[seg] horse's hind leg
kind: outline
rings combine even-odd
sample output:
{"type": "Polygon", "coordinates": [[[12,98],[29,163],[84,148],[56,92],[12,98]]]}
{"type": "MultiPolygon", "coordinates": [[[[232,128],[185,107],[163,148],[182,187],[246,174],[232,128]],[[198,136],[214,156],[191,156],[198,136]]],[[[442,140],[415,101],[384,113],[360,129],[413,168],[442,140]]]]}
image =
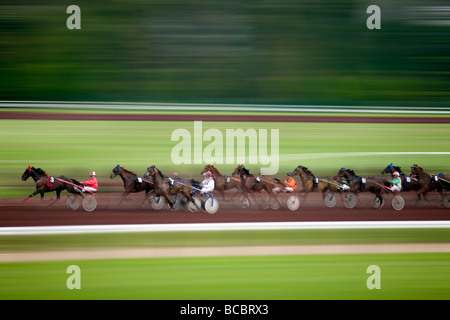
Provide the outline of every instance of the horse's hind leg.
{"type": "Polygon", "coordinates": [[[49,206],[51,206],[55,204],[59,199],[60,201],[60,196],[61,190],[57,190],[56,193],[57,196],[55,200],[50,203],[49,206]]]}
{"type": "Polygon", "coordinates": [[[118,203],[117,206],[118,208],[124,200],[125,200],[129,193],[130,192],[124,191],[121,196],[121,198],[118,203]]]}
{"type": "Polygon", "coordinates": [[[243,192],[238,190],[234,193],[234,194],[229,201],[232,202],[233,202],[234,199],[237,194],[241,194],[243,192]]]}
{"type": "MultiPolygon", "coordinates": [[[[183,192],[183,193],[186,197],[188,199],[188,203],[189,201],[193,203],[196,208],[201,211],[201,208],[198,207],[193,197],[193,193],[192,195],[191,192],[183,192]]],[[[187,203],[186,204],[187,206],[187,203]]]]}

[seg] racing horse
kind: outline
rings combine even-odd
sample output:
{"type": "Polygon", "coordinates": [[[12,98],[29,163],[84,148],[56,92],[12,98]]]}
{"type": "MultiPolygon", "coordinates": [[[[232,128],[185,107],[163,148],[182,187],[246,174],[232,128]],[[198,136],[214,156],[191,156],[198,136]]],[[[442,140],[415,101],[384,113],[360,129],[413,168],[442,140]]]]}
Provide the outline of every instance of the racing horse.
{"type": "Polygon", "coordinates": [[[200,184],[198,182],[192,179],[190,183],[185,179],[178,178],[176,179],[170,179],[166,176],[158,169],[153,165],[148,167],[146,172],[142,178],[147,179],[152,178],[154,185],[154,190],[156,195],[163,196],[166,200],[172,210],[174,210],[174,204],[172,200],[172,196],[182,193],[188,200],[193,203],[196,208],[198,207],[194,200],[192,196],[194,190],[193,185],[197,186],[200,184]]]}
{"type": "Polygon", "coordinates": [[[381,174],[389,174],[393,175],[394,172],[398,172],[400,176],[400,178],[402,182],[402,191],[418,191],[418,193],[417,193],[419,197],[420,198],[424,196],[424,191],[427,187],[425,186],[423,182],[419,181],[416,177],[407,176],[402,172],[401,167],[393,165],[393,163],[390,163],[382,172],[381,170],[381,174]]]}
{"type": "Polygon", "coordinates": [[[124,184],[124,189],[125,189],[117,206],[119,206],[126,198],[130,193],[136,193],[140,192],[145,191],[145,197],[142,206],[149,198],[150,193],[154,190],[153,182],[148,180],[143,180],[134,173],[122,167],[118,164],[113,169],[110,175],[110,179],[117,177],[115,176],[120,176],[124,184]]]}
{"type": "Polygon", "coordinates": [[[272,190],[276,187],[282,186],[284,189],[285,185],[281,183],[276,180],[272,181],[265,179],[260,176],[256,177],[247,170],[244,165],[238,165],[234,170],[232,174],[232,178],[239,174],[241,181],[241,190],[243,191],[244,195],[248,202],[248,207],[250,204],[250,199],[249,194],[258,193],[264,190],[269,196],[269,201],[274,209],[281,206],[277,198],[274,194],[272,190]],[[273,198],[276,201],[273,204],[273,198]]]}
{"type": "MultiPolygon", "coordinates": [[[[225,196],[224,192],[235,188],[241,191],[241,181],[235,177],[225,176],[221,174],[217,168],[213,165],[207,164],[201,172],[202,175],[209,171],[212,173],[215,184],[214,190],[220,192],[221,196],[225,201],[225,196]]],[[[235,196],[240,192],[238,191],[231,197],[230,201],[232,201],[235,196]]]]}
{"type": "Polygon", "coordinates": [[[21,177],[22,181],[26,181],[30,177],[33,179],[36,185],[36,190],[23,200],[26,201],[33,197],[40,192],[41,197],[41,201],[44,200],[44,193],[51,192],[55,191],[57,197],[54,202],[60,199],[60,195],[63,190],[66,190],[70,193],[83,195],[80,191],[75,188],[75,185],[79,186],[82,188],[84,187],[80,182],[75,179],[68,178],[62,175],[56,178],[48,175],[45,171],[40,168],[36,168],[29,165],[24,172],[21,177]]]}
{"type": "Polygon", "coordinates": [[[442,174],[436,175],[429,174],[424,171],[422,167],[415,164],[411,167],[410,177],[418,182],[421,187],[417,192],[419,196],[425,196],[427,192],[435,190],[444,193],[448,190],[450,190],[450,177],[446,176],[442,174]]]}
{"type": "Polygon", "coordinates": [[[342,191],[341,184],[340,186],[339,182],[332,178],[318,179],[306,166],[299,165],[292,171],[293,176],[298,175],[300,176],[302,183],[302,188],[301,192],[305,192],[305,199],[309,193],[309,192],[320,191],[322,192],[322,197],[326,204],[331,207],[335,205],[335,200],[334,196],[328,197],[327,198],[327,194],[333,195],[334,191],[342,191]]]}
{"type": "Polygon", "coordinates": [[[347,183],[350,188],[350,191],[354,193],[358,198],[358,193],[367,191],[372,193],[376,196],[377,200],[380,204],[384,201],[381,194],[385,187],[389,186],[389,181],[385,179],[382,179],[374,177],[369,177],[365,178],[357,176],[353,170],[344,168],[341,168],[338,172],[334,179],[342,183],[347,183]]]}

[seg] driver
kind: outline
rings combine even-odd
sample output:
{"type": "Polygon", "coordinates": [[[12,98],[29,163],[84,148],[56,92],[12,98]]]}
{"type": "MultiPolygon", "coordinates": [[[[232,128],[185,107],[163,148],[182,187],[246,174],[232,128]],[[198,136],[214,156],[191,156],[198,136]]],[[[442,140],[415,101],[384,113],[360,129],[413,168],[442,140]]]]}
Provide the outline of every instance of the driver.
{"type": "Polygon", "coordinates": [[[206,173],[206,178],[202,181],[201,185],[202,189],[200,190],[203,192],[210,192],[214,191],[215,183],[215,182],[210,171],[209,171],[207,172],[206,173]]]}
{"type": "Polygon", "coordinates": [[[390,183],[391,189],[392,191],[396,192],[400,192],[402,188],[401,180],[399,172],[398,173],[397,171],[392,174],[393,178],[390,183]]]}
{"type": "Polygon", "coordinates": [[[96,174],[95,171],[91,171],[93,172],[90,172],[90,179],[81,183],[83,184],[84,188],[85,189],[81,191],[88,190],[86,191],[96,192],[98,188],[98,183],[95,177],[96,174]]]}

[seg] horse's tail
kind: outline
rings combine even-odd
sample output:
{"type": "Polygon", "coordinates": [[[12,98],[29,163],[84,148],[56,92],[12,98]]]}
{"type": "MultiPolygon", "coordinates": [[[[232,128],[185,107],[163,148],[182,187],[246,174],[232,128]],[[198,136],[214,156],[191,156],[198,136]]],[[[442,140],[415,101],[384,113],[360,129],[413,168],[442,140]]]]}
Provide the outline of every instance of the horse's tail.
{"type": "Polygon", "coordinates": [[[194,179],[191,179],[190,181],[192,186],[200,189],[201,188],[200,185],[201,183],[198,181],[194,179]]]}
{"type": "Polygon", "coordinates": [[[83,186],[78,180],[71,178],[69,178],[65,176],[62,175],[57,178],[59,178],[66,181],[71,182],[79,186],[83,186]]]}
{"type": "Polygon", "coordinates": [[[71,178],[73,179],[71,179],[73,183],[79,186],[83,186],[82,183],[81,184],[78,180],[71,178]]]}

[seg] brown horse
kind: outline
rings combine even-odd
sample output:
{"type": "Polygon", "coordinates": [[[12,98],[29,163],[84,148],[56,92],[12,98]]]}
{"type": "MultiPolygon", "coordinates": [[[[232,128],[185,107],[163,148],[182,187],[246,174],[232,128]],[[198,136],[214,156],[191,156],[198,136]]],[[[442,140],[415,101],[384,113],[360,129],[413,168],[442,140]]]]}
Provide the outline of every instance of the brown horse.
{"type": "Polygon", "coordinates": [[[231,190],[235,188],[238,190],[231,198],[231,202],[237,193],[238,194],[241,189],[241,180],[237,178],[233,177],[227,176],[222,175],[217,168],[213,165],[207,164],[201,172],[202,175],[209,171],[212,173],[214,181],[215,181],[215,185],[214,189],[219,192],[225,201],[225,196],[224,192],[227,190],[231,190]]]}
{"type": "Polygon", "coordinates": [[[448,190],[450,190],[450,177],[446,176],[442,174],[437,175],[433,175],[425,172],[422,167],[421,167],[416,164],[414,164],[411,168],[410,176],[409,177],[417,181],[421,188],[417,192],[419,196],[424,196],[430,191],[436,191],[444,193],[448,190]]]}
{"type": "Polygon", "coordinates": [[[199,184],[196,180],[191,180],[190,182],[185,179],[178,178],[174,179],[170,179],[166,176],[158,169],[153,165],[148,167],[146,172],[143,177],[146,179],[152,178],[154,185],[154,190],[156,195],[164,196],[164,197],[172,210],[174,209],[174,204],[171,196],[176,196],[181,193],[200,210],[196,204],[192,196],[194,192],[193,185],[197,185],[199,184]]]}
{"type": "Polygon", "coordinates": [[[248,201],[248,204],[250,204],[250,199],[249,194],[253,194],[262,192],[264,190],[268,194],[270,203],[273,204],[272,208],[279,208],[281,205],[272,190],[276,187],[286,187],[275,180],[271,181],[262,177],[263,176],[256,177],[247,170],[244,165],[238,165],[234,170],[232,174],[233,178],[234,177],[239,174],[241,181],[241,189],[248,201]]]}
{"type": "Polygon", "coordinates": [[[55,191],[57,196],[55,202],[60,199],[60,195],[63,190],[66,190],[70,193],[83,195],[80,191],[76,190],[74,185],[82,187],[84,186],[81,183],[75,179],[68,178],[64,176],[60,176],[56,178],[48,175],[45,171],[39,168],[28,166],[21,177],[22,181],[26,181],[30,176],[35,182],[36,186],[36,190],[26,198],[23,200],[26,201],[40,192],[41,198],[41,202],[44,198],[44,193],[51,192],[55,191]]]}
{"type": "Polygon", "coordinates": [[[154,190],[154,186],[152,181],[143,179],[139,177],[134,173],[124,168],[119,165],[115,166],[110,175],[110,179],[112,179],[119,175],[123,181],[125,190],[122,195],[121,199],[117,206],[119,206],[126,198],[130,193],[136,193],[140,192],[145,191],[145,197],[142,205],[149,200],[150,193],[154,190]]]}
{"type": "MultiPolygon", "coordinates": [[[[318,191],[322,191],[322,198],[325,200],[328,193],[332,194],[337,191],[342,191],[339,182],[332,178],[317,178],[306,166],[298,165],[291,174],[295,175],[299,175],[301,179],[302,183],[302,188],[301,192],[305,192],[305,199],[310,192],[318,191]]],[[[329,206],[334,206],[334,202],[333,204],[329,206]]],[[[330,198],[334,200],[334,197],[330,198]]]]}

